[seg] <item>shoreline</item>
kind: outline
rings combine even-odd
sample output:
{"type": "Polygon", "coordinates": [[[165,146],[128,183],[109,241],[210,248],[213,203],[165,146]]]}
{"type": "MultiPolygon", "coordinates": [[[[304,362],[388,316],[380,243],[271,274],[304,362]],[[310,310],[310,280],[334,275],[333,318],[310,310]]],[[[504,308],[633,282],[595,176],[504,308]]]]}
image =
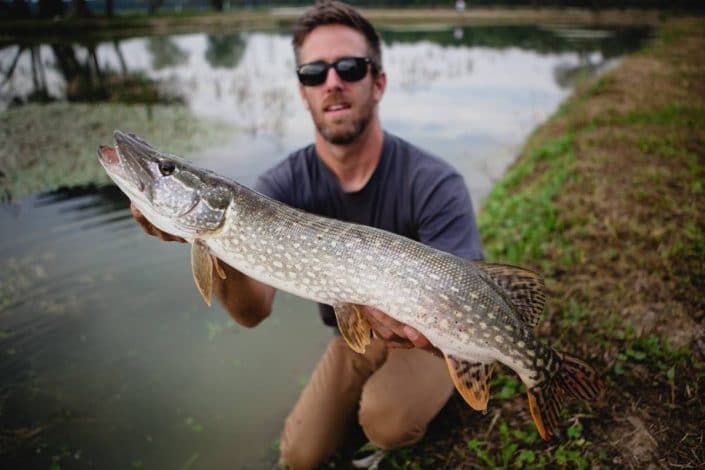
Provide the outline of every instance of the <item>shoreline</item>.
{"type": "MultiPolygon", "coordinates": [[[[161,13],[151,16],[144,14],[127,14],[109,18],[104,17],[53,19],[6,19],[1,22],[0,44],[44,40],[55,38],[59,39],[64,35],[82,35],[100,37],[124,37],[148,33],[153,34],[162,32],[179,33],[202,32],[235,32],[259,29],[287,29],[293,24],[303,10],[296,8],[275,8],[266,10],[231,10],[220,13],[213,12],[161,13]]],[[[426,9],[367,9],[361,11],[378,27],[391,26],[410,23],[446,24],[450,27],[455,26],[555,24],[593,26],[618,24],[623,25],[658,25],[667,13],[657,10],[617,9],[589,10],[572,8],[494,8],[469,9],[464,12],[458,12],[450,8],[426,9]]]]}

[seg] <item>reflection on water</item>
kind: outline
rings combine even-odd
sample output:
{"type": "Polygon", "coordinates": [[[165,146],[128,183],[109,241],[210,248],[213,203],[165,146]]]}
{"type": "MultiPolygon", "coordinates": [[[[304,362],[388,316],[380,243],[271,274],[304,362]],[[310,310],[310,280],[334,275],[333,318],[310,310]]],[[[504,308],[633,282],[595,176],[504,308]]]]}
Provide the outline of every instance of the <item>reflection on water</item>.
{"type": "MultiPolygon", "coordinates": [[[[126,199],[114,188],[59,191],[0,206],[0,375],[0,445],[2,462],[18,468],[58,466],[113,468],[258,468],[271,466],[276,457],[275,443],[285,416],[331,333],[319,323],[311,303],[279,293],[273,316],[253,331],[236,326],[220,308],[207,309],[192,284],[187,246],[160,242],[144,235],[130,217],[126,199]]],[[[529,132],[556,109],[578,77],[603,70],[646,37],[645,29],[569,29],[558,27],[496,27],[430,28],[420,31],[408,27],[383,30],[384,60],[390,82],[380,110],[386,128],[449,160],[464,175],[477,205],[511,160],[529,132]]],[[[166,99],[184,101],[196,114],[233,121],[242,131],[223,147],[207,149],[191,158],[247,184],[289,151],[311,140],[312,125],[297,97],[289,35],[253,32],[230,35],[191,35],[138,38],[110,42],[13,45],[0,50],[0,110],[38,100],[153,102],[166,99]]]]}

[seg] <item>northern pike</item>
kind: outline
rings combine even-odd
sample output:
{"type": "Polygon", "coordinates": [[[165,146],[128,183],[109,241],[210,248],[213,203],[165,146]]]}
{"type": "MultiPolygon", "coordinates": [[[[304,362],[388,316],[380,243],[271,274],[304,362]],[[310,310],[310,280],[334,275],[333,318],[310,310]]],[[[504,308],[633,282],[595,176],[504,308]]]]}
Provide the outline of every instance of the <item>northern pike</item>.
{"type": "Polygon", "coordinates": [[[182,237],[192,244],[191,255],[194,280],[205,301],[210,305],[214,272],[223,278],[224,274],[218,260],[265,284],[317,302],[333,306],[341,334],[351,348],[360,354],[371,341],[371,328],[359,306],[371,306],[418,330],[444,355],[453,384],[469,405],[477,410],[486,410],[489,397],[489,381],[494,362],[499,362],[516,372],[526,386],[530,412],[540,435],[547,440],[555,433],[561,408],[568,397],[592,401],[599,393],[602,384],[595,370],[581,360],[540,343],[532,333],[546,302],[542,277],[535,272],[512,266],[469,261],[384,230],[318,216],[292,208],[213,172],[199,168],[177,156],[161,152],[133,134],[114,131],[115,146],[99,146],[99,160],[111,178],[153,225],[165,232],[182,237]]]}

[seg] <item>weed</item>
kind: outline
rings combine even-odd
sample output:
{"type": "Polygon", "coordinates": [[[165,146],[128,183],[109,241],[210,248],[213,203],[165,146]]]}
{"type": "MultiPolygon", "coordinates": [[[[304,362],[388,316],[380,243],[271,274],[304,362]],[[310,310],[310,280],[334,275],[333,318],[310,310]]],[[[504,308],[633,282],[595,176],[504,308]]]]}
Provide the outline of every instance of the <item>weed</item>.
{"type": "Polygon", "coordinates": [[[541,449],[540,440],[537,433],[532,427],[530,431],[518,430],[510,430],[508,425],[504,420],[499,427],[500,441],[497,446],[478,439],[468,441],[467,446],[483,463],[488,468],[495,469],[511,467],[517,469],[554,466],[583,469],[589,467],[591,463],[600,460],[598,456],[589,451],[589,443],[582,435],[583,428],[578,420],[567,429],[565,441],[552,450],[552,454],[541,449]]]}
{"type": "Polygon", "coordinates": [[[567,135],[548,142],[510,169],[505,179],[497,184],[490,193],[479,216],[480,231],[483,235],[486,249],[491,258],[517,264],[528,259],[540,260],[547,249],[561,249],[570,265],[575,261],[575,253],[571,252],[567,243],[560,235],[559,213],[554,203],[554,199],[560,191],[564,182],[569,177],[569,167],[573,160],[573,135],[567,135]],[[537,171],[539,164],[546,165],[542,173],[519,191],[511,190],[521,182],[537,171]]]}
{"type": "Polygon", "coordinates": [[[229,125],[196,118],[183,106],[156,105],[152,106],[107,104],[96,106],[81,104],[54,103],[45,105],[33,104],[7,110],[0,115],[0,165],[5,171],[7,177],[0,179],[0,194],[8,195],[12,199],[17,199],[28,194],[53,190],[61,186],[71,186],[109,183],[107,175],[95,160],[95,145],[111,137],[113,130],[122,127],[128,122],[133,129],[139,129],[157,147],[167,143],[171,152],[183,154],[224,139],[235,130],[229,125]],[[20,155],[35,155],[37,159],[21,159],[20,155]],[[83,139],[76,139],[75,135],[82,135],[83,139]]]}
{"type": "Polygon", "coordinates": [[[586,95],[592,97],[608,93],[609,89],[613,87],[615,80],[613,76],[607,75],[597,80],[589,89],[586,95]]]}
{"type": "Polygon", "coordinates": [[[492,395],[494,398],[501,399],[508,399],[519,395],[521,391],[521,382],[515,376],[506,374],[500,373],[489,383],[494,390],[498,389],[500,390],[492,395]]]}

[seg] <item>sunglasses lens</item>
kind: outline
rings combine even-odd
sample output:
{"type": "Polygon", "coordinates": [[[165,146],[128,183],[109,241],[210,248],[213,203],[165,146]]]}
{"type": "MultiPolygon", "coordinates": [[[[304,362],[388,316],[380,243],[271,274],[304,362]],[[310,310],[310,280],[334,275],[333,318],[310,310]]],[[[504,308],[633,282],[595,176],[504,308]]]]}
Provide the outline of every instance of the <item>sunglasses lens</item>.
{"type": "Polygon", "coordinates": [[[339,77],[343,80],[350,82],[355,82],[364,78],[367,73],[368,60],[364,58],[343,58],[332,64],[321,61],[313,62],[301,65],[297,70],[297,73],[300,83],[305,86],[317,86],[322,84],[326,81],[328,69],[334,67],[339,77]]]}
{"type": "Polygon", "coordinates": [[[367,70],[367,64],[364,59],[356,58],[346,58],[338,61],[335,65],[336,72],[343,80],[351,82],[358,81],[365,77],[367,70]]]}
{"type": "Polygon", "coordinates": [[[313,62],[300,66],[297,72],[298,77],[302,85],[307,86],[316,86],[322,84],[326,78],[328,67],[325,62],[313,62]]]}

